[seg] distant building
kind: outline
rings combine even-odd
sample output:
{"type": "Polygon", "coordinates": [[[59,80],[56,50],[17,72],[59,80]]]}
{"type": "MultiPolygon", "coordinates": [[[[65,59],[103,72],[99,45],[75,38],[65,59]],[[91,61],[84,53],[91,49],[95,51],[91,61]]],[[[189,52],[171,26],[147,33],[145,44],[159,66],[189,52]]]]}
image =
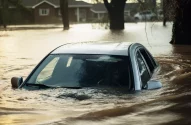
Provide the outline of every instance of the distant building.
{"type": "Polygon", "coordinates": [[[92,16],[93,19],[101,20],[109,15],[108,14],[108,13],[106,8],[104,4],[99,3],[97,4],[93,4],[93,7],[91,8],[92,16]]]}
{"type": "MultiPolygon", "coordinates": [[[[37,23],[45,23],[58,22],[61,20],[60,15],[61,17],[60,11],[60,7],[59,0],[22,0],[23,5],[27,7],[28,8],[32,9],[34,16],[34,22],[37,23]]],[[[90,10],[92,6],[92,5],[87,3],[83,1],[81,1],[69,0],[69,17],[71,22],[86,22],[87,19],[90,14],[90,10]]]]}
{"type": "MultiPolygon", "coordinates": [[[[10,4],[9,9],[9,13],[10,19],[8,23],[9,24],[24,24],[33,23],[37,24],[54,23],[60,23],[61,21],[61,17],[59,0],[21,0],[21,4],[25,7],[26,7],[30,14],[24,13],[20,13],[24,11],[25,10],[20,10],[20,9],[10,4]]],[[[69,18],[70,22],[75,22],[79,23],[80,22],[88,22],[94,20],[101,20],[108,16],[108,13],[106,9],[104,4],[91,4],[83,1],[69,0],[68,0],[69,4],[69,18]]],[[[125,9],[125,18],[128,17],[137,12],[137,9],[139,5],[138,3],[127,3],[125,9]]]]}
{"type": "MultiPolygon", "coordinates": [[[[61,17],[59,0],[21,0],[21,4],[25,7],[31,12],[30,17],[29,16],[22,13],[21,12],[19,9],[14,6],[10,4],[9,9],[9,14],[11,18],[9,22],[7,23],[16,24],[21,23],[19,24],[28,23],[34,23],[38,24],[47,23],[52,23],[61,22],[61,17]]],[[[90,10],[92,6],[92,4],[87,3],[83,1],[69,0],[68,0],[69,4],[69,14],[70,22],[86,22],[91,15],[92,15],[90,10]]]]}

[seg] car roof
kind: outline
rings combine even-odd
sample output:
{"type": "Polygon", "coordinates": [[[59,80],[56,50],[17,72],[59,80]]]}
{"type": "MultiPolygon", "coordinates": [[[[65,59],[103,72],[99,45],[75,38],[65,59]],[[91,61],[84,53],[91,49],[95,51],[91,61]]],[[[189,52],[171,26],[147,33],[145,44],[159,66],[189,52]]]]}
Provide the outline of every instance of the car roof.
{"type": "Polygon", "coordinates": [[[131,44],[133,43],[127,42],[117,42],[119,43],[113,42],[103,42],[99,43],[95,42],[85,42],[81,43],[72,43],[64,45],[61,46],[57,48],[53,51],[52,50],[51,54],[89,54],[106,55],[113,55],[128,56],[128,50],[131,44]]]}

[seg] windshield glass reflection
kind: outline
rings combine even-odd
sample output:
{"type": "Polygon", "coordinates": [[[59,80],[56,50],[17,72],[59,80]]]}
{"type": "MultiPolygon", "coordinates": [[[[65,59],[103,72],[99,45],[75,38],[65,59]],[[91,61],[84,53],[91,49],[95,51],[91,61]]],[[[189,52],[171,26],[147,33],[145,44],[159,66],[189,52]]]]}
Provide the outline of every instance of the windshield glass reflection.
{"type": "Polygon", "coordinates": [[[32,75],[28,81],[27,82],[27,83],[32,84],[43,84],[48,86],[61,87],[94,87],[99,86],[120,87],[125,86],[129,87],[130,85],[129,68],[128,61],[128,57],[123,56],[119,56],[97,55],[49,55],[43,62],[32,75]]]}

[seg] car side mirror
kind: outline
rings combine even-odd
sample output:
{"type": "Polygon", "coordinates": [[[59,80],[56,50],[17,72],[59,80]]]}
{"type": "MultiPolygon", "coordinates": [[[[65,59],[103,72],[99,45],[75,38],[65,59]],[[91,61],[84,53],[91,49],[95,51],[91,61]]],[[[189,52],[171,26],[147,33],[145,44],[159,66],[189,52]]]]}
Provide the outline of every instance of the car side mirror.
{"type": "Polygon", "coordinates": [[[155,80],[151,80],[147,82],[147,89],[150,90],[158,89],[162,88],[162,83],[159,81],[155,80]]]}
{"type": "Polygon", "coordinates": [[[17,89],[23,82],[23,78],[21,77],[13,77],[11,80],[12,87],[13,89],[17,89]]]}

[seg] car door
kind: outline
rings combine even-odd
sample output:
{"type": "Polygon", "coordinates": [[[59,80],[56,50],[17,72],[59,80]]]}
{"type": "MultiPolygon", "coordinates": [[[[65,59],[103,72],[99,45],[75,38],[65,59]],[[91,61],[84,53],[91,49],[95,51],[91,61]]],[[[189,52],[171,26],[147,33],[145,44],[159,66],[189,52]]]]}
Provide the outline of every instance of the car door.
{"type": "Polygon", "coordinates": [[[138,49],[136,53],[136,57],[137,65],[139,72],[141,86],[141,90],[142,88],[146,88],[147,83],[150,79],[151,77],[151,73],[147,63],[145,60],[144,56],[142,55],[140,49],[138,49]]]}

